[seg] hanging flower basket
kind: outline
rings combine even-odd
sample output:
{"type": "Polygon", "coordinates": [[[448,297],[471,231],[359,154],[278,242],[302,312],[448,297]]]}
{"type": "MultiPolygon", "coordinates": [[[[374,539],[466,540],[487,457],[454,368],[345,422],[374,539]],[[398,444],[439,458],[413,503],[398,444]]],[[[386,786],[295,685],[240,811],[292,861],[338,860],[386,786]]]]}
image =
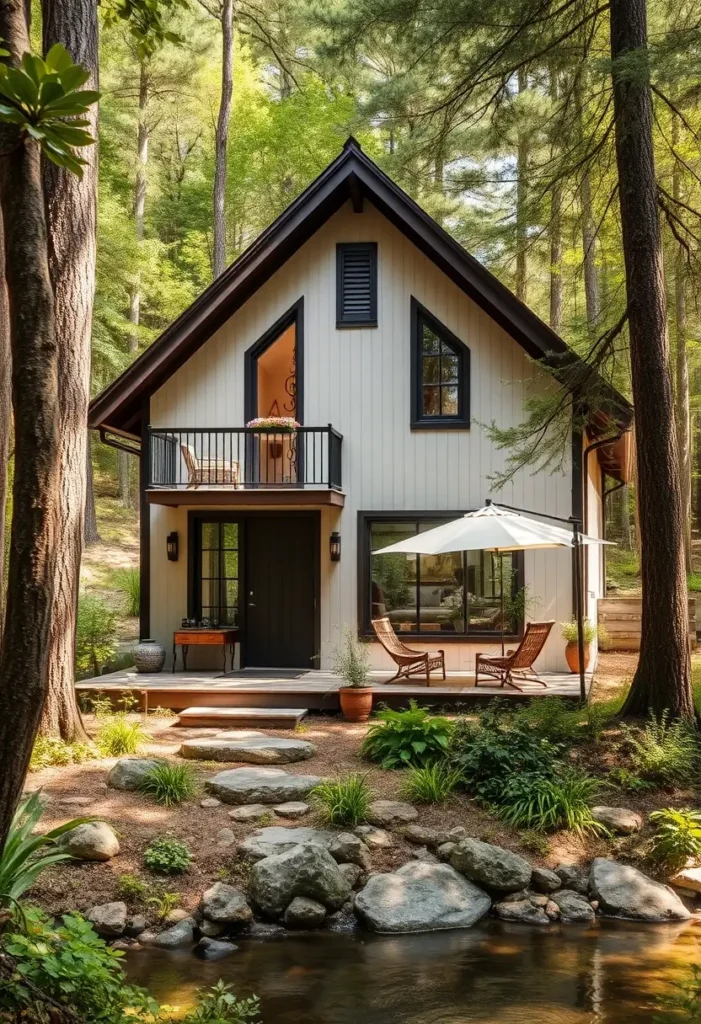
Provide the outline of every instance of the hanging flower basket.
{"type": "Polygon", "coordinates": [[[290,417],[258,417],[248,422],[246,426],[263,432],[274,433],[292,433],[298,429],[300,425],[296,420],[290,417]]]}

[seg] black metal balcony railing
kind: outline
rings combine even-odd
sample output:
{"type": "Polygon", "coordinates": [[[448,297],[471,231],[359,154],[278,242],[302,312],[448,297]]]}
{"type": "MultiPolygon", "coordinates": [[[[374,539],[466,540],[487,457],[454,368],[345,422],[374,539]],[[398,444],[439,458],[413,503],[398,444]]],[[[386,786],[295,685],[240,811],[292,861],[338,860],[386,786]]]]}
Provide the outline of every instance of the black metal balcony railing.
{"type": "Polygon", "coordinates": [[[258,428],[190,429],[148,428],[148,487],[169,489],[180,488],[285,488],[326,487],[340,491],[342,484],[341,434],[330,425],[326,427],[300,427],[291,432],[262,430],[258,428]]]}

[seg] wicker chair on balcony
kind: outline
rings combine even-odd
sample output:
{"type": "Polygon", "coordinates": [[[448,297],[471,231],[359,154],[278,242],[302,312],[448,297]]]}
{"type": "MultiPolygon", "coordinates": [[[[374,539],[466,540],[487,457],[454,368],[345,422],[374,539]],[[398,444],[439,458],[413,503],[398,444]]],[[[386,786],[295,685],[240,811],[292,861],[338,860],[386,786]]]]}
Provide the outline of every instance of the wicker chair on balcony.
{"type": "Polygon", "coordinates": [[[386,682],[391,683],[403,678],[420,673],[425,677],[426,686],[430,685],[430,672],[436,669],[442,670],[442,679],[446,678],[444,651],[424,652],[413,650],[399,640],[388,617],[383,617],[371,620],[373,629],[379,641],[398,667],[396,674],[386,682]]]}
{"type": "Polygon", "coordinates": [[[238,462],[220,459],[207,459],[199,458],[194,448],[190,445],[181,444],[180,448],[188,475],[188,488],[195,488],[201,485],[228,485],[236,487],[240,487],[240,467],[238,462]]]}
{"type": "Polygon", "coordinates": [[[484,655],[479,652],[476,656],[476,665],[475,686],[479,685],[480,674],[499,680],[501,686],[507,685],[523,692],[523,687],[519,686],[513,679],[514,674],[523,681],[531,681],[544,687],[548,686],[533,669],[533,665],[546,643],[554,621],[528,623],[522,640],[517,648],[501,656],[484,655]]]}

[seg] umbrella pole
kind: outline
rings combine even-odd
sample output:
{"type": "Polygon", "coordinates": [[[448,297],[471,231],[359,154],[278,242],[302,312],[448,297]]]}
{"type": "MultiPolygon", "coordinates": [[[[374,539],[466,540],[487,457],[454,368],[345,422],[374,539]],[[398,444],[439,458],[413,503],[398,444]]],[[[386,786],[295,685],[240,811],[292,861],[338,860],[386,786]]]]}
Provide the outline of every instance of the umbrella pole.
{"type": "Polygon", "coordinates": [[[504,640],[504,601],[503,578],[503,553],[499,553],[500,561],[500,583],[501,605],[501,655],[504,656],[505,649],[504,640]]]}
{"type": "Polygon", "coordinates": [[[573,559],[575,602],[575,613],[577,622],[579,666],[580,686],[580,699],[583,705],[587,699],[585,672],[585,662],[583,616],[583,605],[581,559],[581,545],[578,521],[574,518],[572,522],[573,532],[573,559]]]}

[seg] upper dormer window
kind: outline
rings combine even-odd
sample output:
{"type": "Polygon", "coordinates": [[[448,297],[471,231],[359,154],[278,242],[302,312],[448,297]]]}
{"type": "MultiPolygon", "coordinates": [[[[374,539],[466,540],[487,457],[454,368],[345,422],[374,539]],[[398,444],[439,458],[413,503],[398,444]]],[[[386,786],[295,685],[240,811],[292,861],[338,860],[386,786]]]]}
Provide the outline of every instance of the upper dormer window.
{"type": "Polygon", "coordinates": [[[343,328],[354,327],[377,327],[377,243],[367,243],[338,243],[337,251],[337,327],[343,328]]]}
{"type": "Polygon", "coordinates": [[[470,352],[466,345],[432,315],[413,297],[411,301],[412,357],[412,427],[425,429],[450,427],[465,429],[469,427],[470,352]]]}

